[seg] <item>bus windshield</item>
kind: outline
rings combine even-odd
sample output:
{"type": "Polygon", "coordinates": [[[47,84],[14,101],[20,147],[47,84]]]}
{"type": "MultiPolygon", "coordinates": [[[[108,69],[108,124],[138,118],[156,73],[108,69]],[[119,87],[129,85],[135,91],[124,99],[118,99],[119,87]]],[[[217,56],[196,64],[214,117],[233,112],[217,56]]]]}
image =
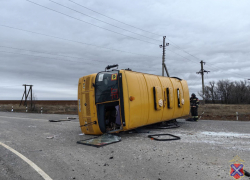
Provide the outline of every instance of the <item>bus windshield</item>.
{"type": "Polygon", "coordinates": [[[101,102],[118,100],[119,99],[118,92],[118,71],[113,71],[109,72],[101,72],[96,76],[95,91],[95,97],[96,103],[101,103],[101,102]]]}

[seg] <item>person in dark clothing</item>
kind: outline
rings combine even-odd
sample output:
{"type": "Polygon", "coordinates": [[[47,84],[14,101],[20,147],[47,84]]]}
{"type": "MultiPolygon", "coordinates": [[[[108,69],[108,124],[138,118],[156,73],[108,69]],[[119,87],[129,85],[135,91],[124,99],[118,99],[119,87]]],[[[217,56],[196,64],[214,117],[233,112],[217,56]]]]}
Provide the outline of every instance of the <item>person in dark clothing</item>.
{"type": "Polygon", "coordinates": [[[189,121],[197,121],[198,119],[198,112],[199,100],[193,92],[190,99],[191,112],[192,116],[192,118],[190,119],[187,120],[189,121]]]}

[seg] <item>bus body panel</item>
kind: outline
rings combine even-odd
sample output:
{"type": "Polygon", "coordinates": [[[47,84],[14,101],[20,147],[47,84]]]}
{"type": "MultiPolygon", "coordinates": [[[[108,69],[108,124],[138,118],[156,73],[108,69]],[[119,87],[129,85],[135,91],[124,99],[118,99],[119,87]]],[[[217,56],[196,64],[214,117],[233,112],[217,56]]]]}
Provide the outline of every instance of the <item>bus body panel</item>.
{"type": "Polygon", "coordinates": [[[95,103],[95,93],[93,84],[96,76],[96,74],[90,74],[92,75],[85,76],[79,79],[78,88],[78,113],[80,125],[82,132],[86,134],[102,134],[99,127],[97,117],[97,115],[95,103]],[[95,121],[97,125],[92,125],[95,121]]]}
{"type": "MultiPolygon", "coordinates": [[[[161,82],[163,91],[164,105],[164,109],[162,117],[162,120],[168,120],[173,118],[174,116],[174,112],[175,108],[169,108],[168,109],[167,99],[168,101],[167,92],[167,88],[173,87],[173,86],[172,82],[170,78],[163,77],[159,77],[159,79],[161,82]]],[[[168,97],[173,99],[172,106],[174,107],[174,95],[175,94],[171,93],[170,94],[171,97],[168,97]]]]}
{"type": "MultiPolygon", "coordinates": [[[[173,84],[174,100],[174,114],[172,118],[176,118],[182,116],[182,110],[183,112],[182,104],[181,100],[182,101],[181,97],[183,97],[183,93],[182,95],[183,92],[181,84],[181,81],[183,81],[182,79],[180,82],[180,80],[175,78],[171,78],[172,84],[173,84]],[[178,93],[177,89],[179,89],[180,98],[179,101],[181,102],[178,102],[178,93]]],[[[185,101],[184,102],[185,104],[185,101]]]]}
{"type": "Polygon", "coordinates": [[[190,110],[190,102],[189,91],[187,81],[182,81],[182,85],[184,97],[183,96],[184,102],[182,116],[185,116],[189,114],[190,110]]]}
{"type": "Polygon", "coordinates": [[[126,123],[125,127],[124,125],[123,128],[124,130],[128,130],[130,125],[129,123],[130,121],[130,104],[129,100],[130,102],[129,98],[128,85],[126,75],[124,70],[120,70],[120,72],[122,75],[122,82],[123,92],[124,108],[124,117],[125,117],[124,119],[126,123]]]}
{"type": "MultiPolygon", "coordinates": [[[[162,108],[159,110],[155,110],[155,104],[154,91],[154,87],[161,87],[161,84],[157,75],[144,74],[145,79],[147,84],[148,98],[149,99],[148,108],[146,112],[145,113],[149,112],[148,113],[148,117],[147,124],[152,124],[158,122],[160,122],[162,119],[162,114],[163,108],[162,108]]],[[[162,88],[160,88],[158,94],[158,98],[161,99],[162,99],[163,95],[162,88]]],[[[157,104],[159,100],[157,98],[156,102],[157,104]]]]}
{"type": "Polygon", "coordinates": [[[146,125],[147,123],[148,115],[148,96],[147,87],[143,74],[134,72],[126,71],[124,71],[120,73],[124,73],[126,77],[127,85],[127,89],[124,89],[123,92],[127,91],[127,95],[124,99],[130,100],[128,102],[128,106],[126,107],[125,105],[125,110],[129,111],[129,115],[127,114],[126,114],[128,118],[125,117],[125,118],[127,122],[129,130],[130,129],[146,125]],[[135,98],[135,99],[131,101],[130,98],[135,98]]]}

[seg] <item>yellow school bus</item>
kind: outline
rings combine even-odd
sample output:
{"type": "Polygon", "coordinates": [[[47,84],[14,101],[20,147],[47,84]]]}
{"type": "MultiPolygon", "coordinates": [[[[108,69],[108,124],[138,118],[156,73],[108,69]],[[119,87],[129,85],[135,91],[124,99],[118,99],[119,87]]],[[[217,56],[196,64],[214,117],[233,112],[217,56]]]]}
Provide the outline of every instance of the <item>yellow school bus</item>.
{"type": "Polygon", "coordinates": [[[131,130],[138,127],[170,120],[188,115],[190,110],[189,93],[188,86],[186,81],[175,77],[170,78],[166,77],[131,71],[130,69],[124,70],[112,69],[114,70],[108,70],[118,65],[106,66],[105,71],[81,77],[78,84],[78,111],[80,126],[83,133],[88,134],[99,135],[104,133],[108,133],[131,130]]]}

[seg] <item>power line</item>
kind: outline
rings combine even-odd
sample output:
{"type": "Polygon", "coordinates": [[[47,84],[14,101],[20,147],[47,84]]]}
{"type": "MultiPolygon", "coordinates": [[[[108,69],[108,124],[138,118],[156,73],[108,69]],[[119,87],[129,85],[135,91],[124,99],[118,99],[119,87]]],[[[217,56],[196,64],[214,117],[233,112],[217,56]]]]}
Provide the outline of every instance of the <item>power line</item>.
{"type": "MultiPolygon", "coordinates": [[[[193,57],[199,60],[201,60],[199,58],[182,49],[177,45],[176,44],[174,45],[176,46],[172,45],[173,46],[183,51],[193,57]]],[[[206,65],[211,67],[209,68],[212,68],[214,70],[219,70],[224,69],[224,68],[217,66],[208,64],[206,65]]],[[[241,77],[243,76],[237,73],[234,74],[236,74],[241,77]]],[[[183,56],[182,57],[188,60],[193,61],[189,59],[188,59],[183,56]]],[[[180,56],[182,56],[178,54],[172,51],[174,53],[180,56]]],[[[168,39],[168,40],[174,44],[171,40],[168,39]]],[[[195,63],[197,62],[195,61],[194,61],[195,63]]],[[[167,50],[169,50],[168,48],[167,50]]],[[[245,79],[247,79],[246,77],[245,79]]]]}
{"type": "Polygon", "coordinates": [[[21,86],[21,84],[19,85],[0,85],[0,87],[14,87],[21,86]]]}
{"type": "MultiPolygon", "coordinates": [[[[37,53],[42,54],[57,56],[62,56],[60,57],[69,58],[80,59],[83,61],[71,61],[74,62],[78,62],[87,61],[79,57],[69,56],[65,55],[61,55],[49,52],[39,51],[30,50],[26,49],[17,48],[13,47],[3,46],[0,45],[0,47],[2,47],[12,49],[26,51],[37,53]]],[[[95,60],[89,60],[92,61],[106,62],[107,61],[95,60]]],[[[15,53],[17,52],[12,52],[15,53]]],[[[67,60],[70,61],[72,60],[67,60]]]]}
{"type": "MultiPolygon", "coordinates": [[[[29,56],[41,58],[50,59],[60,61],[64,61],[68,62],[67,61],[75,63],[82,63],[83,61],[84,60],[80,61],[68,60],[63,59],[59,59],[51,57],[47,57],[38,55],[30,54],[21,53],[17,52],[3,51],[0,50],[0,53],[16,54],[20,55],[29,56]]],[[[108,63],[107,61],[94,60],[89,60],[89,62],[86,62],[85,60],[84,64],[88,64],[92,65],[97,63],[95,62],[98,61],[96,62],[108,63]]],[[[36,51],[24,50],[27,51],[39,53],[40,53],[42,52],[36,51]]],[[[124,62],[120,62],[120,64],[122,64],[128,62],[128,61],[124,62]]],[[[24,64],[28,64],[29,63],[21,62],[24,64]]],[[[10,48],[13,49],[19,49],[17,48],[10,48]]],[[[45,53],[43,54],[47,54],[49,53],[45,53]]],[[[66,56],[64,57],[68,57],[70,56],[66,56]]],[[[21,50],[20,48],[19,50],[21,50]]]]}
{"type": "MultiPolygon", "coordinates": [[[[196,64],[197,64],[197,62],[191,59],[186,58],[186,57],[179,54],[175,52],[168,49],[165,49],[179,56],[184,58],[185,59],[190,61],[196,64]]],[[[209,67],[214,70],[220,70],[218,71],[222,70],[225,70],[225,68],[219,67],[214,66],[216,65],[211,65],[207,64],[207,66],[211,66],[209,67]]],[[[242,79],[242,75],[237,73],[235,73],[234,74],[239,76],[237,77],[241,77],[242,79]]],[[[246,79],[248,78],[243,78],[246,79]]]]}
{"type": "MultiPolygon", "coordinates": [[[[65,14],[54,10],[49,8],[33,2],[28,0],[25,0],[32,3],[33,3],[37,5],[45,8],[56,12],[70,17],[81,21],[92,25],[95,26],[97,26],[92,24],[81,20],[65,14]]],[[[102,21],[98,19],[85,14],[73,9],[58,3],[51,0],[48,0],[54,3],[64,7],[70,9],[79,13],[95,19],[105,23],[107,22],[102,21]]],[[[175,45],[171,45],[183,51],[193,57],[197,59],[199,59],[199,58],[193,55],[182,49],[172,41],[171,40],[167,38],[168,40],[174,44],[175,45]]],[[[191,61],[193,61],[175,52],[168,49],[167,50],[172,52],[173,52],[173,53],[186,59],[191,61]]],[[[69,1],[74,3],[80,6],[81,6],[81,5],[70,0],[69,1]]],[[[153,43],[146,41],[142,40],[142,41],[147,42],[152,44],[156,44],[154,43],[153,43]]],[[[108,23],[106,23],[113,26],[115,25],[110,24],[108,23]]],[[[133,38],[135,37],[128,36],[128,37],[133,38]]],[[[98,26],[97,27],[101,28],[103,27],[98,26]]],[[[115,27],[119,28],[120,27],[116,26],[115,27]]],[[[144,36],[145,37],[149,38],[150,37],[144,36]]],[[[107,30],[109,29],[105,29],[105,28],[103,29],[107,30]]],[[[126,29],[120,28],[124,30],[126,29]]],[[[138,40],[141,40],[139,39],[135,38],[138,40]]],[[[135,33],[135,34],[140,35],[136,33],[135,33]]],[[[132,31],[128,31],[130,32],[132,31]]],[[[117,33],[116,31],[115,33],[117,33]]],[[[123,35],[122,33],[121,35],[123,35]]],[[[152,39],[151,37],[150,39],[152,39]]],[[[155,40],[154,38],[153,40],[155,40]]],[[[158,41],[157,39],[156,41],[158,41]]],[[[133,33],[135,32],[132,32],[133,33]]],[[[196,61],[195,62],[196,64],[196,61]]]]}
{"type": "MultiPolygon", "coordinates": [[[[59,57],[68,58],[80,59],[82,61],[71,61],[74,62],[81,62],[81,64],[84,60],[85,62],[88,61],[95,61],[107,63],[107,61],[96,60],[92,59],[87,60],[79,57],[65,55],[61,55],[56,53],[41,51],[36,51],[28,49],[19,48],[6,46],[1,46],[0,44],[0,47],[5,48],[17,50],[27,51],[30,52],[42,54],[55,56],[59,57]]],[[[133,62],[135,61],[133,60],[126,60],[126,62],[134,61],[133,62]]],[[[72,60],[67,60],[70,61],[72,60]]],[[[13,53],[15,53],[14,51],[13,53]]],[[[122,61],[121,63],[123,63],[122,61]]]]}
{"type": "MultiPolygon", "coordinates": [[[[144,56],[159,58],[160,57],[147,55],[142,54],[134,53],[126,51],[120,50],[109,48],[107,48],[91,44],[81,42],[67,39],[54,36],[45,34],[32,31],[22,29],[9,26],[3,25],[0,24],[0,26],[13,29],[17,30],[31,33],[40,35],[49,37],[58,39],[71,42],[82,44],[95,47],[95,48],[99,48],[115,51],[126,53],[137,55],[144,56]]],[[[197,62],[187,58],[175,52],[168,49],[166,50],[168,50],[179,56],[180,56],[188,60],[194,62],[192,63],[197,63],[197,62]]],[[[238,76],[242,78],[242,75],[241,75],[237,73],[233,73],[236,75],[237,74],[239,75],[238,76]]],[[[218,70],[221,70],[221,68],[218,68],[218,70]]],[[[209,66],[213,67],[212,66],[208,64],[208,66],[209,66]]],[[[247,79],[246,77],[245,79],[247,79]]]]}
{"type": "MultiPolygon", "coordinates": [[[[34,4],[50,10],[53,11],[54,11],[61,14],[77,20],[90,24],[97,27],[101,28],[103,27],[97,26],[95,25],[81,20],[68,15],[55,10],[49,8],[36,3],[28,0],[25,1],[27,1],[34,4]]],[[[193,61],[175,52],[168,49],[167,50],[172,52],[173,52],[173,53],[186,59],[191,61],[193,61]]],[[[69,8],[65,6],[55,2],[51,0],[48,1],[50,1],[57,4],[67,8],[73,10],[82,14],[84,14],[80,12],[73,9],[69,8]]],[[[154,43],[153,43],[146,41],[142,40],[129,36],[128,37],[142,41],[147,42],[152,44],[156,44],[154,43]]],[[[183,50],[185,52],[194,57],[198,59],[198,58],[187,52],[183,50]]],[[[120,33],[119,33],[117,34],[120,34],[126,36],[128,36],[120,33]]],[[[91,45],[94,46],[99,47],[101,46],[91,45]]],[[[118,50],[118,51],[123,52],[125,51],[118,50]]],[[[104,48],[105,49],[109,49],[110,51],[110,48],[104,48]]],[[[109,31],[113,32],[115,31],[110,30],[109,31]]],[[[103,29],[108,30],[108,29],[103,28],[103,29]]],[[[84,44],[88,45],[85,43],[84,43],[84,44]]],[[[87,44],[90,45],[92,44],[87,44]]],[[[114,50],[116,49],[111,49],[114,50]]],[[[71,2],[73,2],[72,0],[71,2]]],[[[114,32],[116,33],[118,32],[116,32],[114,32]]],[[[104,47],[100,47],[102,48],[104,47]]],[[[134,52],[133,54],[135,54],[134,52]]]]}
{"type": "MultiPolygon", "coordinates": [[[[3,53],[16,54],[28,56],[30,56],[42,58],[55,60],[62,61],[66,61],[75,62],[73,63],[81,62],[82,64],[82,61],[75,61],[71,60],[59,59],[49,57],[39,56],[40,55],[27,54],[14,52],[4,51],[0,51],[0,53],[3,53]]],[[[84,64],[93,64],[89,62],[88,62],[84,62],[84,64]]],[[[107,63],[105,61],[100,61],[98,62],[102,62],[107,63]]],[[[95,61],[97,61],[96,59],[95,61]]]]}
{"type": "Polygon", "coordinates": [[[49,37],[62,40],[76,43],[85,45],[90,46],[92,46],[96,48],[100,48],[108,50],[120,52],[125,53],[137,55],[151,57],[159,58],[160,57],[147,55],[136,53],[130,52],[116,49],[110,48],[108,48],[104,47],[91,44],[78,41],[68,39],[55,36],[45,34],[37,32],[26,30],[19,28],[9,26],[0,24],[0,26],[8,28],[17,30],[31,33],[40,35],[49,37]]]}
{"type": "MultiPolygon", "coordinates": [[[[137,29],[138,29],[145,32],[159,36],[163,36],[161,35],[147,31],[143,29],[133,26],[118,20],[105,15],[94,10],[82,5],[71,0],[67,0],[75,4],[91,11],[101,15],[108,18],[121,23],[134,28],[137,29]]],[[[172,46],[178,49],[183,51],[184,52],[197,59],[200,60],[199,58],[191,54],[180,47],[168,38],[165,39],[169,40],[172,44],[172,46]]]]}
{"type": "Polygon", "coordinates": [[[186,57],[179,54],[171,50],[167,49],[166,50],[171,52],[179,56],[184,58],[185,59],[190,61],[196,64],[197,62],[193,60],[186,58],[186,57]]]}
{"type": "Polygon", "coordinates": [[[1,46],[0,44],[0,47],[6,48],[10,49],[21,50],[32,52],[38,53],[42,54],[40,53],[45,54],[52,55],[64,57],[69,58],[73,58],[80,59],[82,58],[77,57],[62,55],[56,54],[54,53],[41,51],[37,51],[25,49],[12,47],[6,46],[1,46]]]}
{"type": "MultiPolygon", "coordinates": [[[[82,5],[71,0],[68,0],[71,2],[75,4],[91,11],[101,15],[108,18],[116,21],[126,25],[140,30],[145,32],[159,36],[161,36],[161,35],[150,32],[134,26],[128,24],[118,20],[105,15],[94,10],[82,5]]],[[[169,38],[165,38],[168,40],[173,44],[169,44],[172,46],[180,50],[193,57],[199,60],[201,59],[197,57],[183,49],[176,44],[171,40],[169,38]]],[[[182,56],[176,53],[174,53],[180,56],[182,56]]],[[[183,57],[186,59],[188,58],[183,57]]],[[[53,0],[49,0],[51,1],[53,0]]]]}
{"type": "Polygon", "coordinates": [[[66,14],[55,10],[42,5],[36,3],[32,1],[26,0],[27,1],[36,5],[47,9],[55,12],[60,14],[71,18],[77,20],[81,22],[86,23],[93,26],[109,31],[123,36],[128,37],[132,39],[138,40],[144,42],[151,44],[158,45],[158,44],[143,40],[130,36],[126,35],[123,34],[109,29],[104,28],[100,26],[98,26],[88,22],[82,20],[66,14]]]}
{"type": "MultiPolygon", "coordinates": [[[[61,59],[57,59],[53,57],[48,57],[37,55],[31,54],[27,54],[18,52],[2,51],[0,49],[0,53],[17,54],[27,56],[29,56],[41,58],[49,59],[61,61],[65,61],[74,62],[74,63],[78,62],[82,63],[83,61],[87,61],[85,60],[84,60],[78,57],[71,56],[59,55],[53,54],[55,53],[40,51],[36,51],[25,49],[18,48],[6,46],[1,46],[0,44],[0,47],[12,49],[17,50],[19,50],[31,52],[42,54],[48,55],[52,55],[64,57],[69,58],[75,58],[80,59],[82,61],[77,61],[61,59]]],[[[92,64],[96,62],[96,61],[100,62],[107,63],[106,61],[94,60],[88,60],[91,62],[84,62],[84,64],[92,64]]],[[[125,62],[120,62],[121,64],[124,63],[129,62],[127,61],[125,62]]],[[[24,64],[28,64],[23,62],[22,62],[24,64]]],[[[143,70],[146,70],[144,67],[143,70]]]]}
{"type": "Polygon", "coordinates": [[[81,12],[66,6],[52,0],[48,0],[58,5],[71,10],[86,16],[96,20],[112,26],[128,32],[144,37],[155,41],[160,41],[155,39],[154,39],[147,36],[142,35],[126,29],[120,27],[104,21],[91,16],[83,13],[81,12]]]}
{"type": "MultiPolygon", "coordinates": [[[[41,58],[45,58],[45,60],[49,59],[61,61],[65,61],[76,62],[74,63],[78,62],[82,62],[80,61],[74,61],[70,60],[56,59],[54,58],[41,56],[29,54],[20,53],[5,51],[0,51],[0,53],[16,54],[24,56],[29,56],[41,58]]],[[[88,64],[93,65],[93,63],[96,64],[96,63],[92,61],[93,62],[84,62],[84,64],[88,64]]],[[[148,69],[142,68],[139,69],[143,70],[148,71],[148,69]]],[[[29,64],[31,63],[21,62],[20,63],[25,64],[29,64]]],[[[102,62],[106,63],[103,61],[102,61],[102,62]]],[[[122,61],[121,63],[123,63],[122,61]]],[[[45,65],[47,65],[46,63],[45,65]]],[[[49,77],[51,77],[50,75],[49,77]]],[[[151,68],[152,70],[152,67],[151,68]]]]}
{"type": "MultiPolygon", "coordinates": [[[[89,8],[87,8],[87,7],[75,2],[71,0],[67,0],[75,4],[91,11],[101,15],[108,18],[116,21],[126,25],[140,30],[145,32],[159,36],[163,36],[162,35],[156,34],[142,29],[128,24],[118,20],[105,15],[89,8]]],[[[172,46],[178,49],[183,51],[184,52],[197,59],[200,60],[199,58],[191,54],[180,47],[168,38],[165,39],[169,40],[172,44],[172,46]]],[[[51,1],[53,0],[48,0],[51,1]]]]}
{"type": "Polygon", "coordinates": [[[79,62],[81,61],[75,61],[69,60],[59,59],[48,57],[41,56],[37,55],[27,54],[14,52],[4,51],[0,51],[0,53],[5,53],[14,54],[18,54],[27,56],[31,56],[36,57],[49,59],[63,61],[64,61],[79,62]]]}
{"type": "MultiPolygon", "coordinates": [[[[163,36],[161,35],[147,31],[143,29],[133,26],[118,20],[105,15],[94,10],[82,5],[71,0],[67,0],[75,4],[91,11],[101,15],[108,18],[116,21],[126,25],[132,27],[136,29],[138,29],[145,32],[159,36],[163,36]]],[[[184,52],[197,59],[200,60],[199,58],[186,51],[180,47],[171,40],[169,38],[165,38],[168,40],[172,43],[172,46],[178,49],[183,51],[184,52]]],[[[53,0],[48,0],[51,1],[53,0]]]]}
{"type": "MultiPolygon", "coordinates": [[[[31,31],[22,29],[9,26],[3,25],[0,24],[0,26],[13,29],[17,30],[31,33],[40,35],[49,37],[58,39],[71,42],[82,44],[95,47],[97,48],[101,48],[109,50],[121,52],[126,53],[138,55],[143,56],[145,56],[158,58],[160,57],[146,55],[142,54],[140,54],[124,51],[110,48],[106,48],[99,46],[94,45],[81,42],[67,39],[54,36],[41,33],[31,31]]],[[[193,62],[193,63],[197,63],[197,62],[187,58],[173,51],[169,50],[170,51],[175,54],[181,57],[183,57],[183,58],[193,62]]],[[[233,73],[236,75],[237,74],[239,75],[238,76],[242,78],[242,75],[241,75],[237,73],[233,73]]],[[[219,70],[221,70],[221,68],[216,69],[219,70]]],[[[208,64],[208,66],[209,66],[213,67],[212,66],[208,64]]],[[[77,57],[73,57],[71,58],[75,58],[77,57]]],[[[39,53],[41,53],[40,51],[39,53]]],[[[246,77],[245,79],[247,79],[246,77]]]]}
{"type": "MultiPolygon", "coordinates": [[[[225,70],[225,68],[219,66],[211,65],[207,64],[208,67],[209,65],[211,69],[212,68],[214,70],[220,70],[218,71],[222,70],[225,70]]],[[[234,74],[239,76],[237,77],[241,77],[242,79],[242,75],[238,73],[235,73],[234,74]]],[[[247,79],[249,78],[245,78],[243,79],[247,79]]]]}
{"type": "MultiPolygon", "coordinates": [[[[192,56],[197,59],[199,59],[199,58],[193,55],[182,49],[172,41],[171,40],[167,38],[167,39],[173,43],[175,45],[171,45],[181,50],[183,50],[183,51],[191,56],[192,56]]],[[[72,10],[87,16],[92,18],[94,17],[89,16],[73,9],[58,3],[51,0],[48,0],[54,3],[64,7],[72,10]]],[[[176,53],[175,52],[168,49],[167,50],[172,52],[176,54],[176,55],[178,55],[186,59],[191,61],[190,59],[186,58],[185,57],[180,55],[177,53],[176,53]]],[[[80,6],[81,6],[81,5],[70,0],[69,1],[74,3],[80,6]]],[[[100,20],[100,21],[105,23],[107,22],[105,22],[100,20]]],[[[28,1],[34,3],[34,2],[27,0],[28,1]]],[[[48,8],[44,6],[43,6],[41,7],[48,8]]],[[[100,19],[93,18],[95,19],[98,20],[100,19]]],[[[106,24],[113,25],[108,23],[106,24]]],[[[38,3],[37,5],[39,5],[38,3]]],[[[52,10],[51,8],[50,10],[52,10]]],[[[60,13],[59,11],[58,13],[60,13]]],[[[117,27],[116,25],[115,27],[117,27]]],[[[123,30],[125,30],[124,28],[123,30]]],[[[129,32],[131,32],[130,30],[129,32]]],[[[144,37],[146,37],[145,35],[144,37]]],[[[155,40],[154,38],[153,40],[155,40]]],[[[157,39],[156,41],[158,41],[157,39]]]]}
{"type": "Polygon", "coordinates": [[[169,45],[171,45],[176,48],[183,51],[184,52],[189,55],[199,60],[201,60],[199,58],[191,54],[183,49],[177,45],[172,41],[170,39],[166,38],[167,39],[171,42],[173,43],[169,45]]]}
{"type": "MultiPolygon", "coordinates": [[[[215,70],[219,70],[219,71],[223,69],[224,70],[226,69],[224,68],[213,65],[211,65],[207,64],[208,67],[209,65],[211,69],[215,70]]],[[[165,49],[169,51],[170,51],[175,54],[188,60],[191,61],[196,64],[197,62],[193,60],[187,58],[175,52],[168,49],[165,49]]],[[[242,75],[237,73],[233,73],[236,75],[239,75],[237,76],[242,78],[242,75]]],[[[196,58],[198,59],[197,56],[196,58]]],[[[248,78],[243,78],[246,79],[248,78]]],[[[194,55],[193,57],[195,57],[194,55]]]]}
{"type": "Polygon", "coordinates": [[[145,30],[134,26],[123,22],[116,19],[110,17],[98,12],[87,7],[77,3],[71,0],[68,0],[71,2],[84,8],[96,13],[101,15],[105,17],[113,20],[126,25],[142,31],[152,34],[158,36],[163,36],[161,35],[147,31],[145,30]]]}

